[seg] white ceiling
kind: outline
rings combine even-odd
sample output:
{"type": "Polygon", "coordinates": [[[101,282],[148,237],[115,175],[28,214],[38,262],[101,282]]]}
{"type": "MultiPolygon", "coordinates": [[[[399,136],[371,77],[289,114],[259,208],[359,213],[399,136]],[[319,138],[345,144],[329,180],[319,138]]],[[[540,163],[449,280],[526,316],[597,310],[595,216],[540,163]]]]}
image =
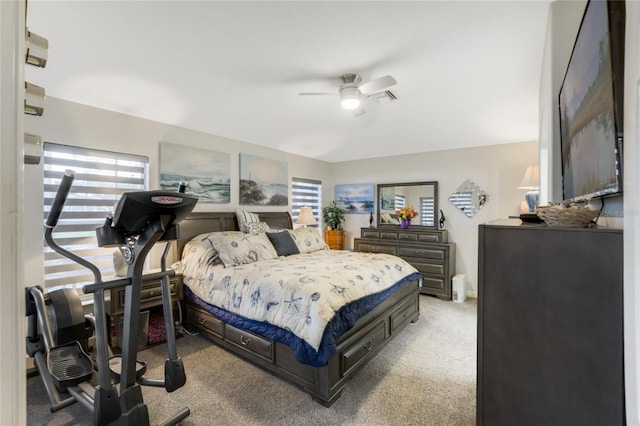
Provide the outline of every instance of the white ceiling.
{"type": "Polygon", "coordinates": [[[47,95],[332,162],[447,149],[538,140],[538,94],[549,1],[250,1],[55,1],[29,0],[27,15],[28,29],[49,40],[49,60],[45,69],[26,68],[27,81],[45,87],[47,95]],[[399,83],[391,89],[398,99],[390,104],[367,104],[365,116],[356,117],[340,108],[337,96],[300,97],[298,92],[337,91],[341,74],[359,72],[365,81],[391,73],[399,83]]]}

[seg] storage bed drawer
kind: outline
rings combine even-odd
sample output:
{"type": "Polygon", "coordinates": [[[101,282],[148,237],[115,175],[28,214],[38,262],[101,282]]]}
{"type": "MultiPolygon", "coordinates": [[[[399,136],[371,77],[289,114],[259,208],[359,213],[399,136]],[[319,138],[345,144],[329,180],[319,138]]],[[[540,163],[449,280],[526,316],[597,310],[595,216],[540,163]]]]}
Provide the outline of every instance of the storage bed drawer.
{"type": "Polygon", "coordinates": [[[226,323],[225,328],[225,337],[228,342],[237,346],[253,354],[264,358],[270,361],[273,361],[273,342],[250,332],[240,329],[226,323]]]}

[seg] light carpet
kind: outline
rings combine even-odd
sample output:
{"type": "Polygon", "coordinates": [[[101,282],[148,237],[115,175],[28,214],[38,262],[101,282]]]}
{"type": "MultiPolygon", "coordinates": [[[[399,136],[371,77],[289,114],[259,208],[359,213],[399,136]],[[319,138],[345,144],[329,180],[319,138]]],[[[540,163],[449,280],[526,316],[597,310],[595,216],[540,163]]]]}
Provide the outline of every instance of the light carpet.
{"type": "MultiPolygon", "coordinates": [[[[417,322],[406,327],[399,336],[353,377],[344,389],[340,398],[329,408],[316,403],[302,389],[251,364],[198,336],[187,336],[177,340],[178,353],[183,359],[188,380],[184,387],[170,394],[159,388],[143,387],[143,394],[148,407],[152,424],[158,424],[183,407],[190,407],[191,415],[181,424],[186,425],[452,425],[475,425],[477,305],[475,299],[462,303],[446,302],[423,294],[420,298],[421,314],[417,322]]],[[[49,412],[49,404],[40,377],[28,378],[28,425],[87,425],[92,423],[92,415],[77,403],[53,414],[49,412]]],[[[149,366],[146,378],[162,378],[166,347],[161,345],[144,351],[139,355],[149,366]]]]}

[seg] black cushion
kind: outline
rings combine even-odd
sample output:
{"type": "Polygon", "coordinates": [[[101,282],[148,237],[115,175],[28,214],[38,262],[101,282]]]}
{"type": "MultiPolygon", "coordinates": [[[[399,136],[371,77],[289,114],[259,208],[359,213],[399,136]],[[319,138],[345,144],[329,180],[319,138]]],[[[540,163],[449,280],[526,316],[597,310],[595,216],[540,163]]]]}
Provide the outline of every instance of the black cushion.
{"type": "Polygon", "coordinates": [[[288,231],[284,231],[282,232],[277,232],[273,233],[267,232],[266,234],[277,252],[278,256],[286,256],[294,254],[299,254],[299,251],[293,239],[288,231]]]}

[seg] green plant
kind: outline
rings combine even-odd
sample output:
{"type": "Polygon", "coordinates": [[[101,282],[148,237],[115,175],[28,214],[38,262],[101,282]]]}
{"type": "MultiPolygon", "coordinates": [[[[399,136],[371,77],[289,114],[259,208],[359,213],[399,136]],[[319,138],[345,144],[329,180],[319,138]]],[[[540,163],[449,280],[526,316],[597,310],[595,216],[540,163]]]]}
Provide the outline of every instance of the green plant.
{"type": "Polygon", "coordinates": [[[328,206],[323,208],[323,218],[325,223],[333,229],[337,230],[342,229],[342,225],[345,221],[344,213],[336,204],[335,200],[328,206]]]}

